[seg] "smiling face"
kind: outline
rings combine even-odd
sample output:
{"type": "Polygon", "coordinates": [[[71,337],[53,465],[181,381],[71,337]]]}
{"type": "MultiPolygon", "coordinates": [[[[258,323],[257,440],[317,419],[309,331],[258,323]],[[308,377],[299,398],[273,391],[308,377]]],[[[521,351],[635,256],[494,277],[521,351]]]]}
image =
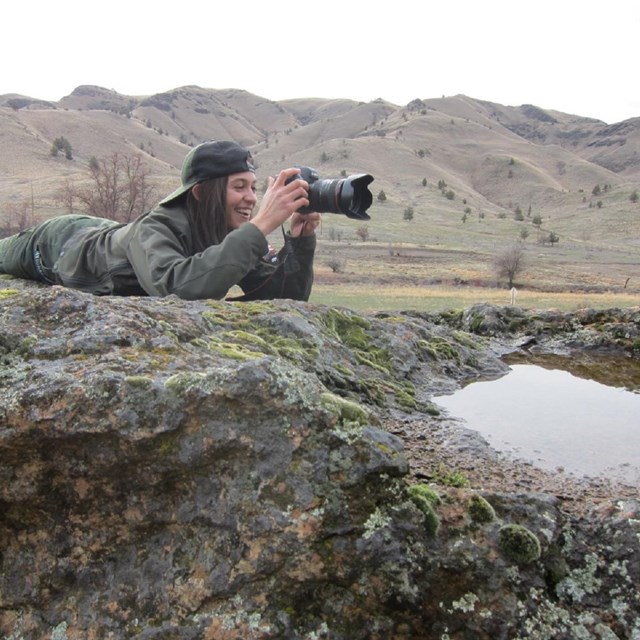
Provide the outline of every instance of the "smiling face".
{"type": "Polygon", "coordinates": [[[226,192],[226,200],[225,219],[229,230],[237,229],[251,219],[251,215],[257,201],[256,190],[256,178],[254,173],[250,171],[233,174],[228,176],[226,192]]]}

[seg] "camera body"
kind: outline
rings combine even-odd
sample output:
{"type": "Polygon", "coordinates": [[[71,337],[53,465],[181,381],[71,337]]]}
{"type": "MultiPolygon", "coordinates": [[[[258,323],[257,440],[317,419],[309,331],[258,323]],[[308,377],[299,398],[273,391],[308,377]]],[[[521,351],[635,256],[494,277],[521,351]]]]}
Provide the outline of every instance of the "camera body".
{"type": "Polygon", "coordinates": [[[310,167],[302,166],[299,168],[299,174],[291,178],[288,182],[298,178],[304,179],[309,185],[308,198],[310,203],[308,207],[303,207],[297,211],[304,214],[312,212],[327,213],[339,213],[353,219],[364,220],[369,220],[370,216],[366,212],[372,203],[372,195],[367,186],[375,179],[369,174],[356,174],[342,179],[321,179],[316,170],[310,167]]]}

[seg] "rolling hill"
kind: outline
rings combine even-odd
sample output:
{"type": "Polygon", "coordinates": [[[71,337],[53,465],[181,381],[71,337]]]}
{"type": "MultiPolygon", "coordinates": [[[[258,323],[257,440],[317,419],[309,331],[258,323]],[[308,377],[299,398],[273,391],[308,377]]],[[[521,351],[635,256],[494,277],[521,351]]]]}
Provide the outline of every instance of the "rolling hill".
{"type": "MultiPolygon", "coordinates": [[[[369,102],[307,98],[275,102],[239,89],[207,89],[189,85],[151,96],[125,96],[97,86],[80,86],[57,103],[12,94],[0,96],[0,222],[21,207],[41,218],[66,212],[56,195],[67,180],[85,181],[90,160],[115,154],[141,154],[162,195],[178,185],[181,162],[190,147],[205,139],[230,138],[250,148],[258,169],[259,183],[285,166],[310,164],[325,178],[370,172],[374,177],[369,240],[390,245],[413,245],[473,253],[486,262],[499,246],[528,237],[530,242],[551,230],[560,237],[560,246],[577,260],[592,261],[594,252],[607,252],[607,264],[624,264],[623,273],[637,268],[640,245],[640,204],[631,200],[640,190],[640,117],[611,125],[591,118],[540,109],[534,105],[506,106],[461,95],[413,101],[401,107],[380,99],[369,102]],[[72,159],[51,156],[52,143],[63,136],[72,146],[72,159]]],[[[340,216],[327,216],[325,232],[333,229],[340,236],[354,238],[355,222],[340,216]]]]}

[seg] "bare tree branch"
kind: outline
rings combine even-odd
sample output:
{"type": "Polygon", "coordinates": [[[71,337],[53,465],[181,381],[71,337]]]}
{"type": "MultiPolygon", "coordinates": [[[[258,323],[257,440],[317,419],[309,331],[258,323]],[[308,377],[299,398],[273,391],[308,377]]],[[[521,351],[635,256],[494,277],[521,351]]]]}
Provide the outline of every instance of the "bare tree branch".
{"type": "Polygon", "coordinates": [[[516,276],[525,268],[525,250],[521,243],[517,243],[507,250],[495,257],[494,264],[498,278],[499,279],[507,278],[509,288],[513,287],[516,276]]]}
{"type": "Polygon", "coordinates": [[[90,185],[74,185],[68,182],[59,193],[59,198],[66,206],[69,212],[73,211],[75,201],[79,202],[83,210],[90,215],[101,217],[121,222],[129,222],[146,212],[154,205],[157,198],[156,187],[149,181],[150,171],[139,154],[128,155],[115,152],[109,157],[91,160],[89,169],[90,185]]]}

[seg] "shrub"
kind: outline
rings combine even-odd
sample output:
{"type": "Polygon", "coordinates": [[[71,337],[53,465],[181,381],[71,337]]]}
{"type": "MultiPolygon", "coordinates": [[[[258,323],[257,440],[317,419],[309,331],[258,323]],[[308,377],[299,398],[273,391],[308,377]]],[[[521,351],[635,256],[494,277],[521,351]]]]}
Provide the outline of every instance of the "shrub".
{"type": "Polygon", "coordinates": [[[327,267],[331,269],[333,273],[339,273],[343,272],[346,265],[346,260],[342,260],[336,257],[333,257],[328,259],[325,263],[327,267]]]}
{"type": "Polygon", "coordinates": [[[72,152],[72,148],[70,143],[65,137],[59,137],[55,139],[51,148],[51,155],[55,157],[57,156],[59,151],[64,151],[65,155],[65,158],[69,160],[73,159],[72,152]]]}

